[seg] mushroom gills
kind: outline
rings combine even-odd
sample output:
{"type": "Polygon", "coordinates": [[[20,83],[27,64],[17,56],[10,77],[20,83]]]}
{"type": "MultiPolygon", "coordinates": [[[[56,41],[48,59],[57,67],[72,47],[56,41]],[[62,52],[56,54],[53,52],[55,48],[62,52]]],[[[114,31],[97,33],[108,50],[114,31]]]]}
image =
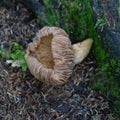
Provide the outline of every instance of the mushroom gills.
{"type": "Polygon", "coordinates": [[[52,69],[54,68],[54,63],[53,59],[52,50],[51,45],[52,47],[51,43],[52,44],[53,35],[51,34],[47,35],[49,36],[43,36],[41,39],[40,43],[35,52],[35,56],[38,61],[49,68],[52,69]]]}

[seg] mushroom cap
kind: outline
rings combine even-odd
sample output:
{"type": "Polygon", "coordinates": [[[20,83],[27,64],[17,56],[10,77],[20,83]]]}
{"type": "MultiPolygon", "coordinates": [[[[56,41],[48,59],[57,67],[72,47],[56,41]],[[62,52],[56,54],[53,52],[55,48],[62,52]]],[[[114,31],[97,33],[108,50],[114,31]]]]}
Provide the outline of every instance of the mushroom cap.
{"type": "Polygon", "coordinates": [[[34,36],[33,42],[29,43],[27,49],[25,57],[26,62],[31,73],[34,77],[41,81],[50,85],[57,85],[61,84],[66,83],[68,79],[72,73],[73,68],[75,64],[74,61],[74,52],[68,35],[63,29],[56,27],[44,27],[40,30],[39,30],[35,37],[34,36]]]}
{"type": "Polygon", "coordinates": [[[76,63],[74,64],[78,64],[82,62],[86,57],[89,53],[92,46],[93,40],[90,38],[87,39],[83,41],[72,45],[73,50],[74,52],[75,58],[74,62],[76,63]]]}

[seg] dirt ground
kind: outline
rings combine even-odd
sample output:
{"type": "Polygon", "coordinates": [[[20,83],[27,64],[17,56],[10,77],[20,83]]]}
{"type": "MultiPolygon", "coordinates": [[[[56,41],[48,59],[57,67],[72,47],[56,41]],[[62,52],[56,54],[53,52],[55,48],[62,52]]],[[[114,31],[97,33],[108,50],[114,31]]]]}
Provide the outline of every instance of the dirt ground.
{"type": "MultiPolygon", "coordinates": [[[[68,82],[64,85],[54,87],[45,85],[38,80],[36,80],[30,73],[28,69],[27,72],[22,72],[21,68],[12,67],[6,63],[5,59],[0,58],[0,120],[120,120],[115,118],[110,109],[110,103],[108,97],[103,97],[100,93],[93,90],[90,86],[90,78],[94,75],[95,67],[95,60],[91,51],[88,57],[80,64],[75,67],[71,76],[68,82]]],[[[40,28],[37,23],[37,21],[27,9],[21,4],[17,4],[14,8],[8,9],[4,7],[0,6],[0,46],[5,42],[10,43],[14,41],[18,43],[22,48],[25,51],[28,43],[31,42],[36,33],[40,28]]]]}

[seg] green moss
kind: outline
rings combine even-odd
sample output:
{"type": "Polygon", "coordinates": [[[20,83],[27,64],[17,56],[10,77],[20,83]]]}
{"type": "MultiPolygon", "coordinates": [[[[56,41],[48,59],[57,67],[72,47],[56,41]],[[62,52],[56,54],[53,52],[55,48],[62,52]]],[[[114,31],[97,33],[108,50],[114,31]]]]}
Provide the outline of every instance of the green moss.
{"type": "Polygon", "coordinates": [[[118,114],[119,116],[120,114],[120,87],[118,78],[120,74],[120,68],[116,67],[118,66],[118,62],[117,64],[116,60],[112,59],[109,58],[107,62],[105,64],[105,62],[98,64],[98,66],[96,70],[96,72],[92,79],[92,85],[91,85],[93,89],[95,89],[99,91],[102,91],[104,95],[108,95],[106,96],[110,95],[109,96],[113,101],[113,108],[114,112],[118,114]]]}
{"type": "Polygon", "coordinates": [[[62,16],[64,24],[64,29],[69,33],[72,43],[78,42],[88,37],[90,37],[89,35],[91,27],[91,18],[92,18],[91,14],[91,10],[90,5],[88,1],[89,0],[83,0],[85,1],[79,0],[68,0],[66,1],[62,0],[62,16]]]}
{"type": "Polygon", "coordinates": [[[103,27],[106,23],[106,21],[102,18],[98,18],[98,19],[95,25],[95,28],[99,28],[103,27]]]}
{"type": "Polygon", "coordinates": [[[48,24],[49,26],[53,25],[56,26],[57,25],[56,22],[57,20],[54,19],[56,18],[55,11],[52,9],[50,9],[54,7],[53,6],[51,2],[52,1],[46,0],[44,2],[46,7],[45,8],[46,17],[48,20],[48,24]]]}
{"type": "MultiPolygon", "coordinates": [[[[91,11],[92,13],[90,5],[89,0],[83,0],[85,1],[79,0],[58,0],[56,7],[55,4],[54,6],[51,0],[44,0],[45,7],[44,7],[48,25],[51,26],[58,26],[63,28],[70,36],[70,38],[72,42],[73,43],[81,41],[84,39],[86,39],[88,37],[93,37],[93,33],[91,30],[93,27],[93,21],[91,11]],[[92,33],[92,35],[90,35],[91,33],[92,33]]],[[[42,23],[40,22],[39,22],[40,24],[42,23]]],[[[39,19],[39,16],[38,17],[39,19]]]]}
{"type": "MultiPolygon", "coordinates": [[[[52,1],[50,0],[44,0],[44,6],[45,4],[44,11],[46,16],[45,16],[47,24],[47,25],[52,26],[59,26],[59,20],[58,11],[57,10],[58,6],[55,7],[52,3],[52,1]]],[[[39,17],[39,16],[38,15],[38,17],[39,17]]],[[[41,22],[40,23],[41,25],[41,22]]]]}

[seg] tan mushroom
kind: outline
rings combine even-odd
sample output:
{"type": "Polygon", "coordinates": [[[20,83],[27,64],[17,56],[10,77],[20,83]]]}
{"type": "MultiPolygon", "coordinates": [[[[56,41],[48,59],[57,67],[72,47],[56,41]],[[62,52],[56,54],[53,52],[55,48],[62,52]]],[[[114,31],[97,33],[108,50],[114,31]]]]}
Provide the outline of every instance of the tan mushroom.
{"type": "Polygon", "coordinates": [[[56,27],[43,27],[36,35],[36,37],[34,38],[32,43],[29,43],[25,57],[26,62],[31,73],[36,78],[41,81],[50,85],[57,85],[61,84],[66,83],[69,77],[71,76],[74,66],[79,63],[86,57],[90,50],[92,44],[92,40],[91,39],[87,39],[87,40],[82,42],[82,43],[75,44],[72,46],[68,35],[63,29],[56,27]]]}
{"type": "Polygon", "coordinates": [[[92,39],[89,38],[85,40],[76,44],[73,44],[72,47],[75,55],[75,59],[74,60],[75,64],[78,64],[82,62],[86,57],[90,51],[91,47],[93,42],[92,39]]]}

